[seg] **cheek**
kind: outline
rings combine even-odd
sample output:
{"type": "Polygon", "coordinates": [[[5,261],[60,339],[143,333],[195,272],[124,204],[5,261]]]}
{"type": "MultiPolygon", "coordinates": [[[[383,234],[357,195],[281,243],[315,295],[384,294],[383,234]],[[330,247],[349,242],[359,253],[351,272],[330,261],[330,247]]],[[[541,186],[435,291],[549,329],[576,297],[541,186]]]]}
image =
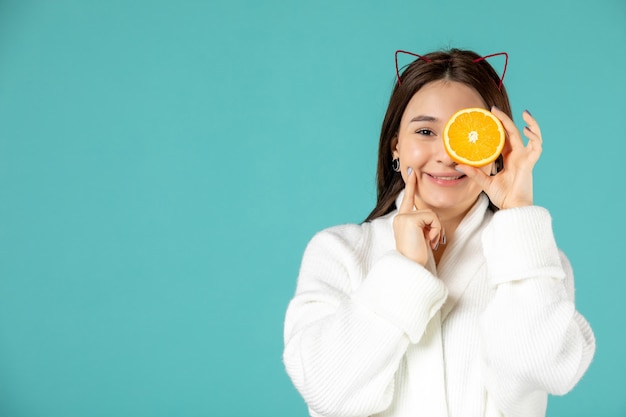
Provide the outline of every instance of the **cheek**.
{"type": "Polygon", "coordinates": [[[408,160],[416,162],[428,159],[429,151],[428,147],[425,144],[417,142],[405,142],[401,148],[399,146],[400,155],[400,159],[408,160]]]}

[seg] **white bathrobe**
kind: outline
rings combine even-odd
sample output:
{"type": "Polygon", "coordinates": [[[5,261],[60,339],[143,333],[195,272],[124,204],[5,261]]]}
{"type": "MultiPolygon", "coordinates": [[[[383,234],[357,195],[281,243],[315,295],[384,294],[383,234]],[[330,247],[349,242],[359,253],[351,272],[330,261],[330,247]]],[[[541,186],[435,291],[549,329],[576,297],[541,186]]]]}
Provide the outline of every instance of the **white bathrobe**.
{"type": "Polygon", "coordinates": [[[425,268],[396,252],[392,222],[397,210],[369,223],[338,226],[319,232],[307,246],[302,262],[296,293],[288,308],[286,316],[284,361],[288,374],[308,405],[311,416],[336,417],[421,417],[545,417],[548,394],[565,394],[574,387],[589,366],[595,350],[594,336],[587,322],[575,309],[573,277],[569,261],[556,247],[549,212],[538,206],[502,210],[495,213],[489,210],[487,197],[482,195],[457,228],[437,267],[432,257],[425,268]]]}

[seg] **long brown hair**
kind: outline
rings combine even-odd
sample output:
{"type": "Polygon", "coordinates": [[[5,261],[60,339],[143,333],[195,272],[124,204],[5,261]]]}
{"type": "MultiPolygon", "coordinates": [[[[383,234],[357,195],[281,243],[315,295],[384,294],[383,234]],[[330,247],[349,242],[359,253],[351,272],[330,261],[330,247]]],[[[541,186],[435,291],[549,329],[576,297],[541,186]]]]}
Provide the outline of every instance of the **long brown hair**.
{"type": "MultiPolygon", "coordinates": [[[[407,105],[416,92],[428,83],[439,80],[448,80],[463,83],[473,88],[480,94],[488,108],[495,105],[512,118],[509,100],[504,85],[499,88],[500,78],[492,66],[485,60],[479,60],[475,62],[481,56],[472,51],[456,49],[445,51],[432,52],[411,63],[401,75],[392,92],[387,110],[382,125],[379,144],[377,174],[377,204],[365,221],[371,221],[394,210],[396,198],[405,185],[401,174],[392,169],[392,146],[396,139],[401,119],[407,105]]],[[[501,164],[501,159],[497,163],[501,164]]]]}

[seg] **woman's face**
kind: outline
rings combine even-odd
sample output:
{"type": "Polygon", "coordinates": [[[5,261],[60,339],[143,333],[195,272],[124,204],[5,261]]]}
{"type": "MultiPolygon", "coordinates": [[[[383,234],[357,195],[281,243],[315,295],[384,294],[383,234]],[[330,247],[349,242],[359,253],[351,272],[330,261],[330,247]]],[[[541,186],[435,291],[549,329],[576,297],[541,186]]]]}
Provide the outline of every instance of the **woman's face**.
{"type": "MultiPolygon", "coordinates": [[[[420,209],[428,208],[438,213],[451,215],[464,213],[473,205],[482,190],[474,181],[455,170],[455,164],[444,149],[442,137],[445,124],[454,113],[460,109],[472,107],[486,108],[486,104],[476,90],[460,82],[439,80],[427,84],[418,91],[409,102],[403,114],[398,132],[397,142],[392,150],[394,159],[399,157],[402,177],[406,181],[408,168],[411,167],[417,176],[417,188],[415,198],[415,206],[420,209]]],[[[482,168],[485,173],[490,174],[492,168],[492,163],[482,168]]]]}

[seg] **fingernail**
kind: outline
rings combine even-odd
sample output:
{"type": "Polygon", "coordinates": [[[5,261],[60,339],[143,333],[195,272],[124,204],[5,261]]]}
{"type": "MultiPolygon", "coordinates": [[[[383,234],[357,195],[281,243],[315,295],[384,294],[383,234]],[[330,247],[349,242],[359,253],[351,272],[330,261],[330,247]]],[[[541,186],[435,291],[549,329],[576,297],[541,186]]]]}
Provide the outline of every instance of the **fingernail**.
{"type": "Polygon", "coordinates": [[[529,112],[526,108],[525,112],[529,115],[532,116],[531,112],[529,112]]]}
{"type": "Polygon", "coordinates": [[[439,246],[439,242],[437,242],[434,249],[436,251],[437,250],[439,246]]]}
{"type": "Polygon", "coordinates": [[[461,173],[465,173],[461,170],[456,166],[455,165],[454,169],[459,172],[461,173]]]}
{"type": "Polygon", "coordinates": [[[498,108],[495,104],[494,106],[493,104],[492,109],[498,109],[496,110],[500,111],[499,106],[498,108]]]}
{"type": "Polygon", "coordinates": [[[407,175],[410,175],[412,173],[412,169],[413,168],[409,167],[407,173],[407,175]]]}
{"type": "Polygon", "coordinates": [[[444,233],[442,240],[442,244],[446,245],[445,244],[447,243],[447,239],[445,234],[444,233]]]}

